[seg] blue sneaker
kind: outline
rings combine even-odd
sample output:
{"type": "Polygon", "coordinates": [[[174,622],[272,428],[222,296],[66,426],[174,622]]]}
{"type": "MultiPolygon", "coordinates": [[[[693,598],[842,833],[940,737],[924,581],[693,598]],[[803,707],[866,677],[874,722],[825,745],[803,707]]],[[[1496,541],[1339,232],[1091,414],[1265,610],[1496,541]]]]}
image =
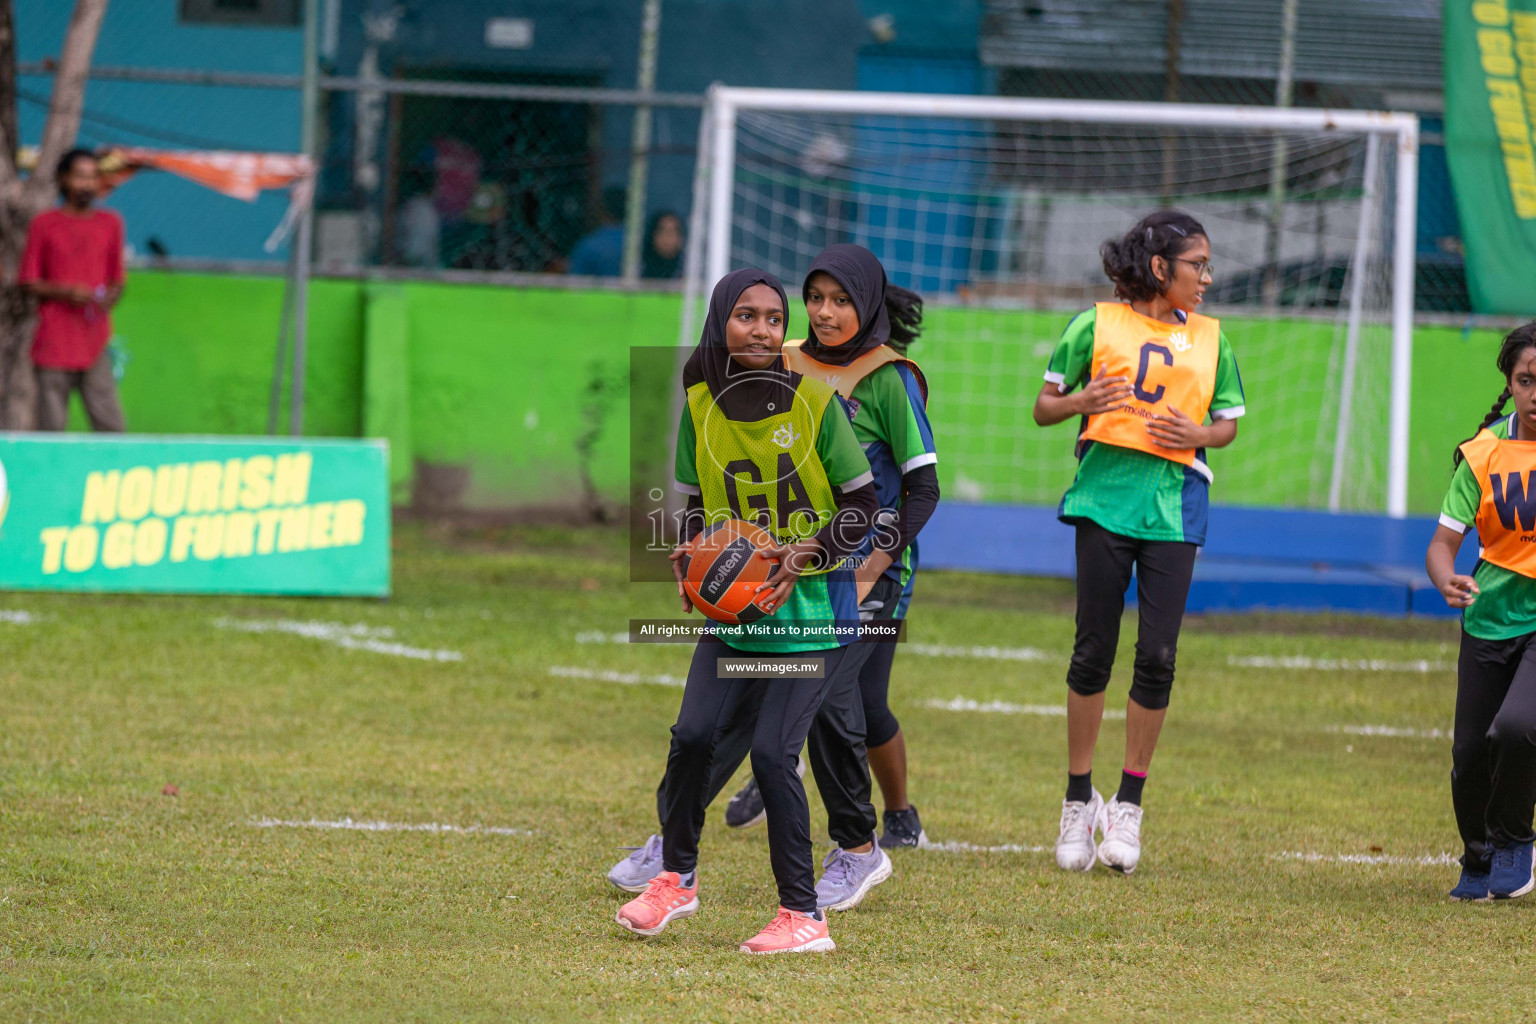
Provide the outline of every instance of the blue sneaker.
{"type": "Polygon", "coordinates": [[[1524,843],[1506,848],[1493,848],[1492,865],[1489,877],[1489,891],[1492,899],[1509,899],[1523,896],[1536,887],[1536,879],[1533,875],[1532,854],[1532,843],[1524,843]]]}
{"type": "Polygon", "coordinates": [[[636,848],[624,848],[632,851],[628,856],[616,864],[607,874],[607,880],[616,887],[626,892],[637,893],[646,891],[651,880],[664,870],[663,863],[662,836],[652,834],[643,846],[636,848]]]}
{"type": "Polygon", "coordinates": [[[1450,899],[1458,901],[1486,901],[1489,897],[1489,874],[1463,867],[1458,883],[1449,893],[1450,899]]]}
{"type": "Polygon", "coordinates": [[[870,851],[863,854],[851,853],[835,846],[825,859],[823,877],[815,884],[818,909],[834,911],[849,910],[856,906],[874,886],[890,878],[892,871],[892,863],[887,853],[876,844],[870,851]]]}

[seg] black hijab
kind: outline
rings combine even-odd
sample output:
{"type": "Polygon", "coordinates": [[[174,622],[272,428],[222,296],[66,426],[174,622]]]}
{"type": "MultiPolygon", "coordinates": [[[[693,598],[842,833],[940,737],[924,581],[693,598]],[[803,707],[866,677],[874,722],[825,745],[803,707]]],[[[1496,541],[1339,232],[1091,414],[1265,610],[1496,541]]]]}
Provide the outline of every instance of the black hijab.
{"type": "Polygon", "coordinates": [[[886,305],[887,280],[883,265],[871,251],[859,245],[843,243],[830,246],[817,256],[808,271],[802,291],[803,299],[808,293],[809,280],[818,272],[824,272],[834,278],[850,296],[859,319],[859,331],[850,339],[840,346],[828,346],[821,343],[810,327],[801,351],[821,363],[844,366],[859,356],[888,342],[890,338],[890,323],[886,305]]]}
{"type": "Polygon", "coordinates": [[[679,277],[683,267],[684,250],[680,249],[679,252],[670,257],[663,256],[656,248],[654,238],[658,227],[663,219],[670,217],[678,222],[680,234],[682,230],[682,220],[678,215],[670,211],[661,211],[651,216],[645,227],[642,261],[642,277],[649,279],[673,279],[679,277]]]}
{"type": "Polygon", "coordinates": [[[798,376],[787,369],[781,355],[766,369],[752,370],[735,362],[730,356],[726,341],[726,329],[732,310],[743,292],[757,284],[766,284],[776,291],[785,311],[786,327],[788,320],[787,298],[782,284],[771,274],[755,267],[730,272],[719,281],[713,290],[699,343],[685,365],[683,382],[686,390],[701,381],[706,382],[717,407],[731,420],[752,422],[783,413],[791,408],[798,376]]]}

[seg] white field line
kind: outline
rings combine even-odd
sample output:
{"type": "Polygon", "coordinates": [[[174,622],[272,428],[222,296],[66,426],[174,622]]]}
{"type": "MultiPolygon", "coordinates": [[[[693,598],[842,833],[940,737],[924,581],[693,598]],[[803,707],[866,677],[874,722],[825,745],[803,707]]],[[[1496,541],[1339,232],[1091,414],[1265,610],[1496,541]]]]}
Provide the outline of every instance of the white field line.
{"type": "Polygon", "coordinates": [[[1312,852],[1288,851],[1273,855],[1274,860],[1291,860],[1306,863],[1326,863],[1372,865],[1459,866],[1459,857],[1450,853],[1411,856],[1376,854],[1324,854],[1312,852]]]}
{"type": "Polygon", "coordinates": [[[29,625],[39,621],[31,613],[23,610],[0,610],[0,623],[5,623],[19,625],[29,625]]]}
{"type": "Polygon", "coordinates": [[[1345,725],[1343,726],[1328,726],[1324,731],[1360,736],[1372,736],[1423,739],[1450,739],[1450,731],[1438,728],[1424,729],[1378,725],[1345,725]]]}
{"type": "Polygon", "coordinates": [[[1455,665],[1449,662],[1424,660],[1408,661],[1391,661],[1375,659],[1319,659],[1301,656],[1274,657],[1262,656],[1243,657],[1234,655],[1227,658],[1228,667],[1327,671],[1334,672],[1349,671],[1432,673],[1454,671],[1455,665]]]}
{"type": "Polygon", "coordinates": [[[414,647],[393,641],[395,634],[393,628],[310,621],[278,620],[244,620],[221,618],[214,621],[216,627],[254,633],[284,633],[323,641],[343,648],[427,661],[455,662],[463,660],[463,654],[457,651],[414,647]]]}
{"type": "Polygon", "coordinates": [[[1034,846],[1017,844],[979,845],[961,841],[930,842],[921,845],[916,849],[938,853],[1025,853],[1034,854],[1050,852],[1050,848],[1042,846],[1034,846]]]}
{"type": "Polygon", "coordinates": [[[681,687],[685,685],[685,678],[668,674],[648,674],[565,666],[551,666],[548,670],[550,675],[567,678],[581,679],[630,685],[649,684],[681,687]]]}
{"type": "Polygon", "coordinates": [[[348,817],[338,820],[285,820],[270,818],[261,818],[252,823],[256,828],[306,828],[310,829],[376,832],[409,832],[522,836],[530,836],[535,834],[532,830],[510,827],[472,825],[464,826],[436,823],[397,823],[382,821],[355,821],[348,817]]]}
{"type": "Polygon", "coordinates": [[[574,639],[576,644],[629,644],[628,632],[609,633],[601,631],[583,631],[576,634],[574,639]]]}
{"type": "MultiPolygon", "coordinates": [[[[962,697],[956,697],[949,700],[932,699],[925,702],[925,706],[933,709],[962,712],[1033,715],[1061,717],[1066,715],[1066,707],[1062,705],[1015,704],[1001,701],[980,702],[962,697]]],[[[1421,729],[1381,725],[1327,725],[1321,731],[1356,736],[1446,740],[1450,735],[1449,731],[1437,728],[1421,729]]],[[[1104,719],[1124,718],[1124,712],[1110,709],[1104,712],[1104,719]]]]}
{"type": "MultiPolygon", "coordinates": [[[[933,709],[964,712],[1011,714],[1064,717],[1067,710],[1065,705],[1016,704],[1000,701],[979,702],[971,699],[956,697],[947,701],[935,699],[925,702],[925,706],[933,709]]],[[[1126,714],[1122,711],[1110,709],[1105,711],[1103,717],[1107,719],[1123,719],[1126,714]]]]}
{"type": "Polygon", "coordinates": [[[1056,660],[1056,656],[1041,650],[1029,647],[1013,648],[990,646],[959,646],[907,643],[901,649],[920,656],[941,657],[962,657],[991,660],[1028,661],[1043,661],[1056,660]]]}
{"type": "MultiPolygon", "coordinates": [[[[1055,660],[1056,656],[1035,648],[1025,647],[1018,648],[978,645],[974,646],[961,646],[909,643],[903,643],[899,650],[920,656],[931,657],[958,657],[991,660],[1024,661],[1042,661],[1055,660]]],[[[603,631],[583,631],[575,634],[574,641],[578,644],[607,644],[622,645],[630,643],[628,634],[621,632],[611,633],[603,631]]]]}
{"type": "MultiPolygon", "coordinates": [[[[1429,660],[1394,661],[1378,659],[1334,659],[1299,656],[1245,656],[1232,655],[1226,660],[1229,667],[1273,669],[1331,671],[1409,672],[1426,673],[1455,670],[1455,663],[1429,660]]],[[[1032,647],[1001,647],[993,645],[943,645],[910,642],[902,645],[901,650],[918,656],[1031,662],[1065,660],[1067,655],[1059,655],[1032,647]]],[[[583,631],[574,635],[576,644],[629,644],[628,634],[623,632],[583,631]]]]}

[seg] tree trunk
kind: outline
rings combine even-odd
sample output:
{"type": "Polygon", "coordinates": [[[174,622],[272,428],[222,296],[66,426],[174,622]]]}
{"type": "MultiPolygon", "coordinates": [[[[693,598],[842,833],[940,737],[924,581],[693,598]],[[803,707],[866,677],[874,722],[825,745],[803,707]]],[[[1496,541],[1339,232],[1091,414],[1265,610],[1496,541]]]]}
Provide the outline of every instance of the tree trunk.
{"type": "Polygon", "coordinates": [[[60,157],[75,143],[91,59],[109,0],[77,0],[61,52],[35,171],[23,180],[16,167],[17,148],[15,35],[12,0],[0,0],[0,428],[15,430],[31,429],[35,424],[35,378],[29,356],[36,306],[14,283],[30,219],[51,203],[55,185],[52,170],[60,157]]]}

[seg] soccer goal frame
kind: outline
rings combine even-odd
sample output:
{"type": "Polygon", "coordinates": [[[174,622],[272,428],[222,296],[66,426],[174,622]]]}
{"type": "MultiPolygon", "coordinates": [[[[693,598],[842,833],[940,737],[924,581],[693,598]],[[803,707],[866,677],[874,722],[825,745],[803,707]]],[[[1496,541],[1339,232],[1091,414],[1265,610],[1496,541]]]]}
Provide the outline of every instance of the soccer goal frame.
{"type": "MultiPolygon", "coordinates": [[[[1358,267],[1368,244],[1368,223],[1386,212],[1374,207],[1383,201],[1374,185],[1382,144],[1394,146],[1390,305],[1391,359],[1385,511],[1396,518],[1407,514],[1419,126],[1415,114],[1370,111],[915,94],[743,88],[716,85],[710,88],[700,128],[690,230],[685,257],[685,298],[679,343],[693,344],[699,301],[730,268],[738,118],[744,112],[794,113],[937,118],[982,122],[999,121],[1223,130],[1260,135],[1288,132],[1310,132],[1364,137],[1366,171],[1354,265],[1358,267]]],[[[1330,479],[1328,506],[1338,510],[1344,451],[1350,429],[1365,275],[1351,272],[1334,461],[1330,479]]]]}

